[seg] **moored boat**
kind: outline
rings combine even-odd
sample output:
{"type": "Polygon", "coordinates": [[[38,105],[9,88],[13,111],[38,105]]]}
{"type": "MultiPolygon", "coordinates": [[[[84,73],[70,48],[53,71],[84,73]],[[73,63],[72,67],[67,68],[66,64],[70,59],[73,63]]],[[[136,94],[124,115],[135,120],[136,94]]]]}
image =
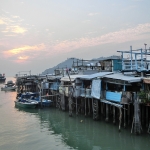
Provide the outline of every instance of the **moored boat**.
{"type": "Polygon", "coordinates": [[[4,73],[3,76],[0,72],[0,82],[5,82],[6,78],[4,73]]]}
{"type": "Polygon", "coordinates": [[[6,91],[12,90],[16,90],[17,86],[16,88],[15,82],[14,84],[13,81],[10,80],[9,82],[8,80],[4,87],[1,87],[1,90],[6,91]]]}
{"type": "Polygon", "coordinates": [[[17,94],[17,99],[20,100],[24,100],[22,99],[34,102],[37,102],[40,106],[42,102],[42,106],[48,107],[52,106],[53,102],[52,100],[43,99],[42,97],[42,101],[41,101],[38,93],[36,91],[35,93],[31,92],[27,92],[25,93],[21,93],[17,94]]]}
{"type": "Polygon", "coordinates": [[[13,102],[15,102],[15,106],[25,108],[36,108],[38,106],[38,102],[30,101],[24,99],[22,100],[17,100],[13,102]]]}

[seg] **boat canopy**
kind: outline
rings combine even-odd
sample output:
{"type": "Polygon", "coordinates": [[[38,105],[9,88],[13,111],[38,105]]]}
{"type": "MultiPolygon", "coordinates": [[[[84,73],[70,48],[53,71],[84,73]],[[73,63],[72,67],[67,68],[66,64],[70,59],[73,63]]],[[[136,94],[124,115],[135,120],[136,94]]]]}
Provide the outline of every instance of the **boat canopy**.
{"type": "Polygon", "coordinates": [[[110,74],[105,76],[105,78],[114,79],[125,81],[129,82],[130,83],[137,82],[141,82],[142,78],[143,77],[136,77],[130,76],[126,76],[121,73],[113,73],[115,74],[110,74]]]}

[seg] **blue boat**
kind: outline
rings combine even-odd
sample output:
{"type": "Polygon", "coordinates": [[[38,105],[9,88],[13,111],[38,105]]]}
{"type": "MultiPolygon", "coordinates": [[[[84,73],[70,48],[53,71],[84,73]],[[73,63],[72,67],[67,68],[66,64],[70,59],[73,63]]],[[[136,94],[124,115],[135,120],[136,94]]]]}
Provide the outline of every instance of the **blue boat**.
{"type": "MultiPolygon", "coordinates": [[[[25,99],[30,101],[34,101],[38,103],[40,105],[41,105],[40,96],[39,98],[39,93],[27,92],[25,93],[20,93],[17,95],[17,99],[20,100],[25,99]]],[[[42,99],[42,106],[48,107],[52,106],[53,102],[52,100],[42,99]]]]}
{"type": "Polygon", "coordinates": [[[15,101],[15,106],[23,108],[36,108],[38,106],[38,102],[34,101],[30,101],[25,99],[19,99],[15,101]]]}

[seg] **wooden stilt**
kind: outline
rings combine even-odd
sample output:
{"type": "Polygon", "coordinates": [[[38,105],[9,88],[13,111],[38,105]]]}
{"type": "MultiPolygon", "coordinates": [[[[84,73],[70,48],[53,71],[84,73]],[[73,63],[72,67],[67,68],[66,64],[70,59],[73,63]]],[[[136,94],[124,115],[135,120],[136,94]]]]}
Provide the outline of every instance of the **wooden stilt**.
{"type": "Polygon", "coordinates": [[[89,109],[88,115],[90,115],[90,111],[91,113],[90,108],[90,99],[88,97],[88,111],[89,109]]]}
{"type": "Polygon", "coordinates": [[[120,107],[119,110],[120,114],[119,119],[119,132],[121,132],[121,128],[122,116],[122,111],[120,107]]]}
{"type": "Polygon", "coordinates": [[[147,131],[150,135],[150,119],[149,122],[148,131],[147,131]]]}
{"type": "Polygon", "coordinates": [[[72,105],[73,101],[72,103],[72,97],[70,93],[68,98],[69,106],[69,115],[71,118],[73,114],[72,111],[72,105]]]}
{"type": "Polygon", "coordinates": [[[128,111],[127,109],[128,115],[128,124],[129,126],[131,121],[130,120],[130,114],[131,116],[130,111],[130,105],[128,105],[128,111]]]}
{"type": "Polygon", "coordinates": [[[86,98],[84,99],[85,101],[85,117],[86,115],[86,98]]]}
{"type": "Polygon", "coordinates": [[[65,98],[64,94],[61,94],[61,109],[64,110],[65,110],[65,98]]]}
{"type": "Polygon", "coordinates": [[[124,103],[124,128],[126,128],[126,107],[124,103]]]}
{"type": "Polygon", "coordinates": [[[101,118],[103,115],[103,109],[104,105],[101,101],[101,118]]]}
{"type": "Polygon", "coordinates": [[[115,106],[113,106],[113,124],[117,123],[116,122],[115,113],[115,106]]]}
{"type": "Polygon", "coordinates": [[[139,114],[140,114],[139,102],[138,102],[136,93],[134,91],[134,113],[132,125],[131,133],[133,133],[133,129],[135,134],[140,134],[142,130],[142,128],[139,114]]]}
{"type": "Polygon", "coordinates": [[[98,115],[98,100],[97,99],[93,99],[93,119],[96,120],[97,120],[99,116],[98,115]]]}
{"type": "Polygon", "coordinates": [[[106,117],[105,121],[108,122],[109,120],[109,107],[107,103],[106,106],[106,117]]]}
{"type": "Polygon", "coordinates": [[[146,126],[147,128],[149,124],[148,113],[148,106],[146,106],[146,126]]]}
{"type": "Polygon", "coordinates": [[[78,108],[77,97],[76,98],[76,115],[78,115],[78,108]]]}

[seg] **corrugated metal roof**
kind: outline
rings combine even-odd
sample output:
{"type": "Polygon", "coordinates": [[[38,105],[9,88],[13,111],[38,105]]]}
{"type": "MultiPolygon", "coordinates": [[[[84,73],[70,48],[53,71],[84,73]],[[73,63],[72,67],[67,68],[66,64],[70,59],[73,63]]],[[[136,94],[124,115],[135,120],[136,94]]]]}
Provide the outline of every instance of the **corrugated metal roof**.
{"type": "Polygon", "coordinates": [[[50,80],[61,79],[63,77],[61,76],[49,76],[48,79],[50,80]]]}
{"type": "Polygon", "coordinates": [[[69,80],[69,76],[62,77],[61,80],[62,81],[70,81],[71,78],[71,81],[73,81],[78,78],[85,76],[87,75],[70,75],[70,79],[69,80]]]}
{"type": "Polygon", "coordinates": [[[82,77],[80,77],[80,79],[89,80],[93,79],[94,78],[101,78],[105,76],[106,75],[114,73],[112,72],[100,72],[98,73],[93,74],[89,75],[86,75],[82,77]]]}
{"type": "Polygon", "coordinates": [[[140,82],[142,78],[143,77],[138,77],[126,76],[120,73],[116,73],[114,74],[110,74],[105,76],[105,78],[117,79],[120,80],[127,81],[131,83],[132,82],[140,82]]]}

